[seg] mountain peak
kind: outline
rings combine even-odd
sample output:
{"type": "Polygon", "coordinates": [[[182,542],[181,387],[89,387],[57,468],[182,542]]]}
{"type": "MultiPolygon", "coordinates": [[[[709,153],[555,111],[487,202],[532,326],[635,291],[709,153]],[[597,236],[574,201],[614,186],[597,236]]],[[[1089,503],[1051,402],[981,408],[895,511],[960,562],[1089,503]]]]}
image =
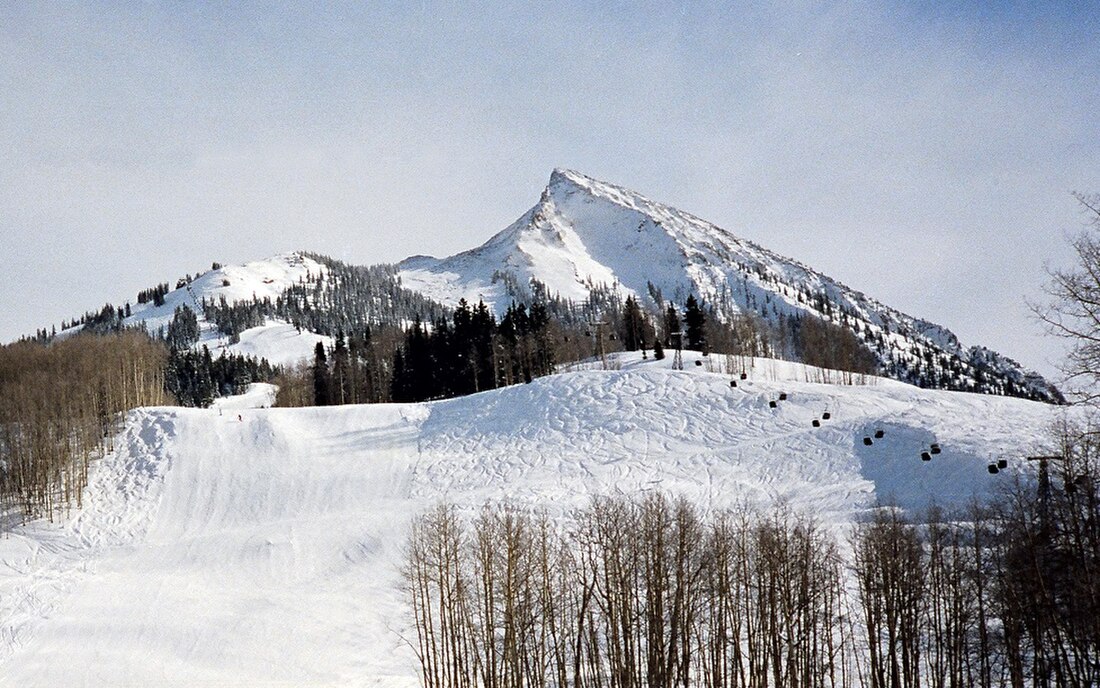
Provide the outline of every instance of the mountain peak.
{"type": "Polygon", "coordinates": [[[595,181],[590,178],[576,171],[565,168],[555,167],[551,173],[548,186],[553,187],[559,186],[565,184],[575,184],[586,181],[595,181]]]}
{"type": "Polygon", "coordinates": [[[579,194],[608,201],[617,206],[649,215],[660,214],[667,209],[636,192],[620,186],[606,182],[576,171],[559,167],[552,171],[549,182],[543,193],[542,202],[552,199],[558,206],[573,196],[579,194]]]}
{"type": "Polygon", "coordinates": [[[598,186],[606,186],[606,184],[581,173],[564,168],[554,168],[550,176],[549,181],[541,196],[544,203],[551,198],[567,196],[579,192],[592,194],[598,186]]]}
{"type": "Polygon", "coordinates": [[[398,266],[403,285],[444,303],[484,300],[500,312],[514,300],[528,300],[533,279],[548,293],[583,304],[590,299],[597,287],[622,297],[633,296],[658,318],[668,303],[683,304],[689,294],[707,303],[716,319],[730,323],[739,318],[754,319],[778,328],[810,316],[849,331],[858,345],[869,352],[888,376],[921,385],[1059,400],[1058,391],[1008,359],[972,355],[949,330],[890,308],[794,260],[779,255],[700,218],[621,187],[560,166],[552,171],[539,203],[483,245],[448,258],[408,261],[398,266]]]}

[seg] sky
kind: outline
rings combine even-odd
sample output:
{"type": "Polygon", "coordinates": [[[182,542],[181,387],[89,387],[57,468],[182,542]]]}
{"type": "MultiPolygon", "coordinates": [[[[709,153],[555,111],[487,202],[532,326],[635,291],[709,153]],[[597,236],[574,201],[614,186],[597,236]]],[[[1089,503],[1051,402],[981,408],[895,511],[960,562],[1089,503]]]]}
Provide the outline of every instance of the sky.
{"type": "Polygon", "coordinates": [[[1051,376],[1063,350],[1029,315],[1026,300],[1041,301],[1046,268],[1073,264],[1065,236],[1083,229],[1085,219],[1070,192],[1100,192],[1100,16],[1081,3],[720,2],[348,3],[9,2],[0,4],[0,342],[110,303],[133,301],[139,289],[209,268],[302,248],[358,264],[395,262],[411,254],[447,255],[479,245],[535,204],[554,167],[568,167],[668,203],[804,263],[900,310],[947,326],[967,345],[985,344],[1051,376]]]}

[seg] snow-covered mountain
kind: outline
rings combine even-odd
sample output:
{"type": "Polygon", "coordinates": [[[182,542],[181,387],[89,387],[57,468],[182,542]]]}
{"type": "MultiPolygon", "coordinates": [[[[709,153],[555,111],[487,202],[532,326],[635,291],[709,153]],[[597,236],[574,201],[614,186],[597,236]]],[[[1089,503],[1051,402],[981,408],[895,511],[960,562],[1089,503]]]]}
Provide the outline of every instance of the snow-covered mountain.
{"type": "Polygon", "coordinates": [[[783,257],[690,214],[650,200],[637,193],[569,170],[555,169],[538,203],[512,224],[479,247],[444,259],[417,256],[398,264],[403,286],[446,304],[483,299],[500,310],[515,298],[524,299],[532,279],[567,299],[584,301],[594,287],[614,288],[624,297],[633,294],[654,309],[659,298],[681,305],[691,293],[710,304],[720,318],[728,319],[739,313],[751,313],[773,323],[782,318],[814,315],[851,330],[876,355],[886,375],[923,386],[982,391],[1059,402],[1061,394],[1036,373],[1024,370],[1019,364],[984,347],[965,348],[949,329],[897,311],[794,260],[783,257]]]}
{"type": "MultiPolygon", "coordinates": [[[[131,412],[111,454],[93,465],[82,507],[53,523],[39,520],[0,538],[0,686],[205,685],[417,685],[416,660],[400,572],[410,519],[445,500],[472,514],[487,500],[502,500],[564,518],[595,495],[638,494],[651,489],[687,497],[703,508],[783,502],[816,515],[842,539],[853,521],[879,498],[918,509],[933,499],[942,506],[960,506],[1033,468],[1022,456],[1050,451],[1047,427],[1068,411],[1032,401],[921,389],[880,378],[861,386],[815,384],[821,373],[785,361],[745,361],[750,377],[734,389],[719,371],[725,357],[686,355],[705,364],[671,371],[670,363],[624,354],[612,359],[621,370],[582,370],[538,379],[527,384],[440,402],[284,409],[242,409],[249,397],[231,400],[227,409],[145,408],[131,412]],[[930,462],[919,457],[932,441],[943,448],[930,462]],[[1002,475],[988,474],[990,460],[1009,461],[1002,475]],[[868,447],[862,439],[879,429],[884,435],[868,447]],[[812,425],[825,409],[833,416],[819,428],[812,425]],[[769,403],[783,391],[788,398],[773,409],[769,403]]],[[[259,388],[255,405],[271,403],[259,388]]]]}
{"type": "Polygon", "coordinates": [[[216,356],[222,350],[264,358],[275,365],[293,363],[310,357],[318,340],[331,346],[332,338],[323,335],[301,330],[284,321],[272,319],[259,326],[242,331],[237,338],[231,338],[204,317],[203,301],[236,303],[254,300],[275,300],[291,287],[315,280],[326,272],[326,266],[303,253],[291,252],[240,265],[231,265],[214,268],[197,276],[191,281],[182,280],[166,294],[159,305],[152,301],[132,307],[130,317],[123,319],[126,325],[143,324],[152,333],[168,326],[177,308],[184,306],[194,311],[199,318],[201,330],[200,345],[207,345],[216,356]]]}
{"type": "Polygon", "coordinates": [[[662,302],[682,307],[689,294],[702,299],[720,320],[728,322],[747,313],[782,331],[782,324],[813,315],[847,330],[874,356],[883,375],[923,387],[973,391],[1059,402],[1062,394],[1042,377],[988,348],[962,345],[951,330],[895,310],[796,261],[778,255],[699,218],[620,187],[557,168],[536,205],[481,246],[447,258],[411,257],[397,265],[351,266],[312,253],[289,253],[239,266],[220,267],[180,282],[163,296],[163,303],[136,305],[124,324],[143,323],[152,333],[168,325],[177,307],[188,306],[199,316],[202,346],[265,357],[273,363],[294,363],[310,356],[318,340],[331,344],[334,334],[378,323],[408,323],[416,316],[430,321],[464,298],[472,304],[482,299],[500,314],[515,300],[528,302],[549,295],[579,303],[587,299],[635,296],[654,313],[662,302]],[[216,314],[202,305],[223,302],[231,307],[216,314]]]}

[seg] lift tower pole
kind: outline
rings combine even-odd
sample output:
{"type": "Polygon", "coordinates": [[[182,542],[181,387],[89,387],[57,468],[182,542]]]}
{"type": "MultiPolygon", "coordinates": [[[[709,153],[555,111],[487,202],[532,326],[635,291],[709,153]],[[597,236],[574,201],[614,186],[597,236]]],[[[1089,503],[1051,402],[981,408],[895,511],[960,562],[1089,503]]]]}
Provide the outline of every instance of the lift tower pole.
{"type": "Polygon", "coordinates": [[[674,352],[673,369],[678,370],[683,370],[682,350],[683,346],[683,337],[684,333],[682,331],[670,332],[670,341],[674,347],[674,352]]]}
{"type": "Polygon", "coordinates": [[[1065,458],[1060,455],[1042,455],[1040,456],[1027,456],[1026,461],[1038,461],[1039,465],[1038,480],[1038,492],[1041,532],[1044,538],[1049,535],[1049,507],[1051,495],[1051,488],[1048,461],[1061,461],[1065,458]]]}
{"type": "Polygon", "coordinates": [[[594,338],[595,344],[595,354],[599,357],[603,370],[607,369],[606,357],[603,340],[603,326],[608,325],[607,321],[600,321],[593,319],[588,322],[589,331],[594,338]]]}

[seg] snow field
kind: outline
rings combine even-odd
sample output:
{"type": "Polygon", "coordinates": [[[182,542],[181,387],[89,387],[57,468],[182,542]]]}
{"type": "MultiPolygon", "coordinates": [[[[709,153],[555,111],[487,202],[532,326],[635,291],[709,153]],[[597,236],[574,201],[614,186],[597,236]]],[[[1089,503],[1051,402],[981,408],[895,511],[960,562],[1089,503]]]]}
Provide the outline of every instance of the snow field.
{"type": "Polygon", "coordinates": [[[502,500],[564,516],[597,495],[657,490],[690,497],[706,508],[783,500],[841,530],[879,498],[893,498],[914,509],[929,501],[958,505],[1010,478],[1022,455],[1046,447],[1047,428],[1063,410],[1023,400],[915,389],[889,380],[857,387],[810,383],[816,374],[796,364],[755,361],[748,380],[732,388],[729,376],[708,372],[685,353],[686,371],[626,354],[612,359],[618,370],[578,370],[499,390],[442,402],[297,409],[239,409],[268,399],[262,387],[218,410],[140,409],[131,414],[112,454],[95,465],[83,509],[59,524],[33,523],[0,540],[0,686],[167,685],[416,685],[416,660],[401,636],[409,632],[399,577],[405,533],[411,519],[443,499],[473,513],[487,500],[502,500]],[[989,476],[985,464],[1004,455],[1013,461],[1007,475],[989,476]],[[944,452],[922,463],[918,452],[935,440],[944,452]],[[814,429],[811,421],[828,408],[833,418],[814,429]],[[869,448],[862,440],[878,428],[886,433],[869,448]]]}
{"type": "MultiPolygon", "coordinates": [[[[204,319],[201,303],[204,298],[216,302],[223,297],[230,303],[267,298],[274,300],[286,290],[310,274],[315,275],[325,272],[326,267],[296,251],[241,265],[229,265],[198,275],[189,285],[167,292],[163,306],[156,306],[153,302],[132,305],[132,316],[124,321],[128,325],[142,324],[151,334],[168,327],[178,306],[187,306],[199,317],[200,339],[196,347],[207,346],[215,358],[224,351],[266,359],[273,365],[292,365],[310,359],[318,342],[323,342],[327,348],[333,346],[334,338],[306,331],[299,331],[292,325],[273,318],[263,325],[240,332],[240,342],[229,344],[229,338],[204,319]]],[[[74,335],[77,330],[70,327],[62,336],[74,335]]]]}

